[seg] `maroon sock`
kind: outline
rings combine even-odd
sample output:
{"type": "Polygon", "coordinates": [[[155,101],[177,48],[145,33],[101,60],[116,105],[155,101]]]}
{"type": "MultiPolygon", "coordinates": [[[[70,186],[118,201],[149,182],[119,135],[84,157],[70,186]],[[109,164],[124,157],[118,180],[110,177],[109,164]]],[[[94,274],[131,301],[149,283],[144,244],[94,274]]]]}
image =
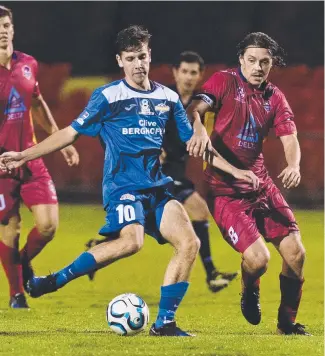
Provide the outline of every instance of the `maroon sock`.
{"type": "Polygon", "coordinates": [[[260,282],[260,278],[250,274],[246,272],[244,268],[243,269],[243,264],[241,264],[242,280],[242,287],[244,288],[251,287],[255,288],[259,288],[260,282]]]}
{"type": "Polygon", "coordinates": [[[22,267],[20,261],[19,251],[15,248],[10,247],[6,245],[0,240],[0,258],[6,275],[9,283],[10,291],[10,296],[13,296],[19,293],[23,293],[22,267]]]}
{"type": "Polygon", "coordinates": [[[46,245],[49,241],[40,235],[40,234],[36,227],[34,227],[30,232],[27,238],[27,242],[23,248],[20,252],[21,257],[23,258],[27,258],[28,261],[30,261],[36,256],[40,253],[40,252],[46,245]]]}
{"type": "Polygon", "coordinates": [[[279,275],[280,283],[281,297],[281,301],[280,306],[278,310],[278,323],[283,324],[293,323],[295,322],[301,298],[302,292],[302,286],[304,282],[298,279],[290,278],[281,274],[279,275]]]}

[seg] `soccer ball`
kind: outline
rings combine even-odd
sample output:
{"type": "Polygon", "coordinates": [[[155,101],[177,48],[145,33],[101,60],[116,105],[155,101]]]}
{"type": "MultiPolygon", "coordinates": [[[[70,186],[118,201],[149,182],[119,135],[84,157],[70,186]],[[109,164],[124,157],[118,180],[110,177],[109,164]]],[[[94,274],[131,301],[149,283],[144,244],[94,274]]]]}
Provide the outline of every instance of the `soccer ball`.
{"type": "Polygon", "coordinates": [[[126,336],[133,335],[138,333],[144,329],[147,325],[149,321],[149,309],[147,305],[143,299],[135,294],[131,293],[126,293],[118,296],[113,299],[108,305],[106,313],[106,319],[109,326],[115,333],[126,336]]]}

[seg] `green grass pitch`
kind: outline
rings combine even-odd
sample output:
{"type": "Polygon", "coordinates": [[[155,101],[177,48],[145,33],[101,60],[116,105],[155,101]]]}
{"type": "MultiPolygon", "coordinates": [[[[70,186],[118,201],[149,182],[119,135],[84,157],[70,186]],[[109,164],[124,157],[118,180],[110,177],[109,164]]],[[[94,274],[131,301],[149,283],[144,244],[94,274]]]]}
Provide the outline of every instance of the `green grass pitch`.
{"type": "MultiPolygon", "coordinates": [[[[281,336],[275,335],[277,310],[279,302],[279,286],[278,277],[281,266],[280,259],[273,247],[269,245],[271,256],[268,273],[262,278],[261,290],[262,322],[257,326],[249,325],[242,316],[239,305],[240,279],[234,280],[228,288],[217,294],[210,293],[205,284],[203,269],[199,258],[192,273],[190,288],[177,314],[177,319],[181,327],[196,334],[196,338],[154,338],[148,336],[148,330],[133,337],[121,337],[110,332],[105,320],[105,308],[109,301],[118,294],[125,292],[133,292],[142,296],[149,306],[151,323],[156,317],[160,286],[166,265],[173,250],[168,246],[159,246],[151,237],[146,237],[144,248],[137,255],[118,262],[98,272],[94,282],[89,282],[87,277],[80,278],[57,292],[38,299],[28,299],[32,310],[9,310],[8,305],[8,287],[2,269],[0,275],[0,355],[29,355],[36,356],[57,355],[61,356],[70,355],[82,356],[103,355],[167,355],[274,356],[316,356],[324,354],[323,344],[324,340],[323,325],[324,309],[323,305],[324,289],[324,229],[322,212],[296,211],[307,253],[304,292],[297,321],[307,325],[313,337],[281,336]]],[[[94,237],[104,221],[104,214],[100,206],[92,205],[61,205],[60,216],[60,226],[55,238],[35,260],[34,264],[37,274],[42,275],[62,267],[73,260],[84,249],[84,244],[89,238],[94,237]]],[[[220,269],[232,271],[239,269],[240,257],[222,239],[216,226],[211,222],[211,240],[213,257],[220,269]]],[[[32,224],[31,214],[23,208],[22,244],[32,224]]]]}

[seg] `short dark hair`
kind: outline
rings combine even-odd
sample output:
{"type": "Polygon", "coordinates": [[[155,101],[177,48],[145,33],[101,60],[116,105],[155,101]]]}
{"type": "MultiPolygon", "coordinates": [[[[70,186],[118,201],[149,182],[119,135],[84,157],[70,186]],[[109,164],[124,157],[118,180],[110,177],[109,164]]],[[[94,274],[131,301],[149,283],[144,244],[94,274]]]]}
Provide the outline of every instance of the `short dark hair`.
{"type": "Polygon", "coordinates": [[[284,58],[286,54],[284,50],[276,41],[266,34],[261,32],[254,32],[247,35],[237,46],[237,55],[240,56],[244,55],[245,52],[248,47],[253,47],[264,48],[268,50],[273,59],[275,67],[276,66],[282,67],[286,65],[284,58]]]}
{"type": "Polygon", "coordinates": [[[122,30],[117,34],[116,45],[116,50],[119,55],[123,51],[130,51],[139,49],[144,43],[149,46],[151,35],[143,26],[137,25],[132,25],[122,30]]]}
{"type": "Polygon", "coordinates": [[[197,52],[191,51],[185,51],[181,53],[180,54],[177,61],[173,63],[173,67],[178,69],[180,66],[182,62],[191,63],[197,63],[199,64],[199,68],[201,72],[203,71],[205,64],[203,59],[197,52]]]}
{"type": "Polygon", "coordinates": [[[4,6],[0,5],[0,18],[8,16],[10,19],[13,24],[13,17],[12,10],[4,6]]]}

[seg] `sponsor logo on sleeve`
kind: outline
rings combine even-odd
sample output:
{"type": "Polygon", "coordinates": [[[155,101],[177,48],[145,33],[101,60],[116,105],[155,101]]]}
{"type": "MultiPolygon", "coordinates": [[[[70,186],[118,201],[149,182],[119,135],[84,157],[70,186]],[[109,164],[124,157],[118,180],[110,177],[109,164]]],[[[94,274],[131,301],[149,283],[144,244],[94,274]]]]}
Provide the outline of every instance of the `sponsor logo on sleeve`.
{"type": "Polygon", "coordinates": [[[78,117],[76,121],[81,125],[85,124],[84,123],[84,120],[88,118],[89,117],[89,113],[86,111],[79,117],[78,117]]]}

